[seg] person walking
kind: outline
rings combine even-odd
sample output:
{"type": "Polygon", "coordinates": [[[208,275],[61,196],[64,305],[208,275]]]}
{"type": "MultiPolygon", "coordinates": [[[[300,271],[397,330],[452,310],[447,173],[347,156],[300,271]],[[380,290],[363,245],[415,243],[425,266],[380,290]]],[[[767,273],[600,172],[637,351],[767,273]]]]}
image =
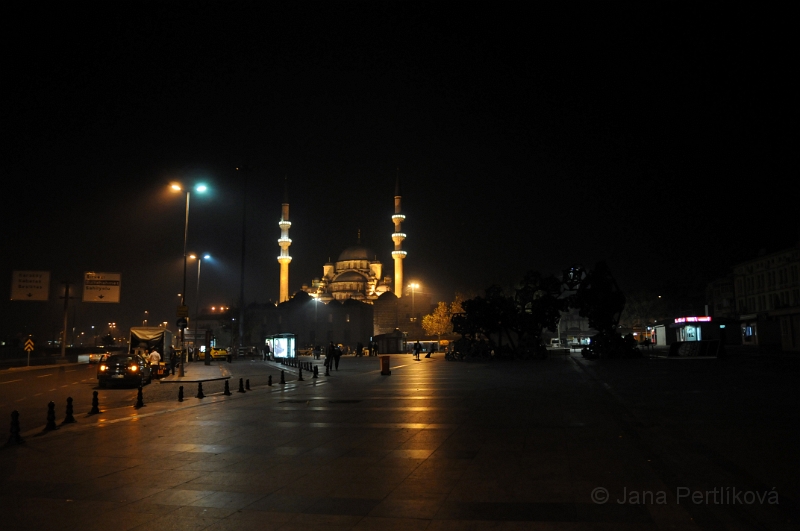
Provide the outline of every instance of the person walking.
{"type": "Polygon", "coordinates": [[[426,358],[431,358],[431,354],[435,351],[435,346],[432,345],[429,349],[425,357],[426,358]]]}
{"type": "Polygon", "coordinates": [[[270,355],[271,351],[269,343],[265,343],[264,352],[264,361],[268,361],[272,358],[271,357],[270,355]]]}
{"type": "Polygon", "coordinates": [[[421,346],[419,342],[417,340],[413,346],[413,352],[416,360],[419,361],[420,359],[421,346]]]}
{"type": "Polygon", "coordinates": [[[338,372],[339,368],[339,363],[342,352],[341,348],[337,346],[334,351],[334,360],[335,368],[338,372]]]}

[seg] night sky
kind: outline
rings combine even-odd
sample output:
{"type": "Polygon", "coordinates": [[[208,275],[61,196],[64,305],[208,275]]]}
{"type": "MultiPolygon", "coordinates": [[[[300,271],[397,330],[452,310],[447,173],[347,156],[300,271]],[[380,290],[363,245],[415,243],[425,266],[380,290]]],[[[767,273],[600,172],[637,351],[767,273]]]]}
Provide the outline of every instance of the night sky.
{"type": "MultiPolygon", "coordinates": [[[[246,214],[245,303],[278,299],[279,221],[284,179],[288,184],[291,226],[290,292],[322,275],[322,264],[356,242],[358,231],[391,276],[393,194],[398,170],[403,194],[406,281],[416,280],[438,300],[451,300],[455,291],[478,292],[492,284],[511,285],[529,269],[556,273],[568,266],[606,260],[624,290],[658,289],[671,283],[699,285],[729,272],[733,263],[798,242],[797,170],[789,167],[789,143],[796,125],[788,95],[795,64],[786,14],[666,3],[639,9],[616,5],[533,11],[503,3],[328,2],[272,4],[223,2],[81,2],[64,5],[24,4],[3,21],[3,183],[5,209],[0,273],[9,289],[13,270],[51,270],[53,286],[50,303],[2,301],[2,337],[30,331],[51,340],[61,327],[60,280],[80,283],[85,271],[122,273],[122,304],[75,303],[70,322],[79,332],[114,321],[125,327],[140,324],[147,309],[150,324],[174,320],[182,279],[184,196],[168,192],[170,181],[204,182],[212,188],[205,196],[192,195],[187,250],[212,253],[201,269],[201,305],[238,303],[244,207],[246,214]]],[[[197,264],[189,262],[186,299],[194,314],[197,264]]]]}

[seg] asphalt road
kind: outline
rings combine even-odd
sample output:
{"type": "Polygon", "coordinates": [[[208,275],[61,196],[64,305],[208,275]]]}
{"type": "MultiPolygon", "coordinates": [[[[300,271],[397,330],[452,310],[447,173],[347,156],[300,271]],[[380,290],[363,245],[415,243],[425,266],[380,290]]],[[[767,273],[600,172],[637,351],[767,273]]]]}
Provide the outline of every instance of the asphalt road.
{"type": "MultiPolygon", "coordinates": [[[[96,374],[97,364],[68,364],[56,367],[34,368],[0,372],[0,426],[9,426],[12,411],[19,411],[22,431],[46,425],[49,401],[55,402],[56,423],[60,424],[66,416],[67,397],[73,397],[74,416],[86,415],[92,408],[93,391],[97,391],[100,409],[112,409],[136,405],[138,388],[132,385],[101,388],[97,385],[96,374]]],[[[250,380],[251,386],[266,385],[270,374],[277,383],[280,371],[262,362],[246,360],[234,363],[230,367],[250,380]]],[[[177,400],[178,388],[177,384],[161,384],[155,378],[152,383],[143,387],[143,401],[145,405],[151,402],[177,400]]],[[[204,383],[204,394],[209,395],[224,392],[224,381],[204,383]]],[[[196,395],[196,384],[188,384],[184,390],[185,397],[196,395]]],[[[231,391],[238,389],[238,377],[230,382],[231,391]]],[[[5,436],[0,432],[0,440],[5,436]]]]}

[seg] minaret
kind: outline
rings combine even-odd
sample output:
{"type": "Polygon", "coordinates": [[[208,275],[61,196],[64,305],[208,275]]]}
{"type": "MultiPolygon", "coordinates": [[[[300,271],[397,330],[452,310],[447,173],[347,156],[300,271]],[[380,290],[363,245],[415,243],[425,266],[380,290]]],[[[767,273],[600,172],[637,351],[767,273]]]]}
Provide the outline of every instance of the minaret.
{"type": "Polygon", "coordinates": [[[402,297],[403,289],[403,260],[406,256],[407,252],[402,250],[402,243],[406,236],[402,231],[402,223],[405,219],[405,215],[401,214],[401,196],[399,176],[399,168],[398,170],[395,189],[394,204],[395,212],[392,217],[394,225],[394,232],[391,237],[394,243],[394,249],[391,254],[394,260],[395,280],[394,292],[397,297],[402,297]]]}
{"type": "Polygon", "coordinates": [[[281,217],[279,224],[281,231],[281,236],[278,242],[282,252],[278,258],[280,265],[280,288],[279,303],[286,302],[289,298],[289,264],[292,259],[289,253],[288,249],[292,242],[288,236],[291,223],[289,220],[289,207],[287,182],[285,178],[284,185],[284,194],[281,217]]]}

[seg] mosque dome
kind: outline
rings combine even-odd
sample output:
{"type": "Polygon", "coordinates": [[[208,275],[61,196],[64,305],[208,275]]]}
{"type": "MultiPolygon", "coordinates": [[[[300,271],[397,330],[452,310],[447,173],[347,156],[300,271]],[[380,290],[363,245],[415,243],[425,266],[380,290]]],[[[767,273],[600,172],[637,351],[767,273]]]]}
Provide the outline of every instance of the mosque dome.
{"type": "Polygon", "coordinates": [[[352,246],[344,250],[340,255],[338,261],[357,260],[370,260],[369,256],[374,256],[370,250],[364,247],[358,246],[352,246]]]}

